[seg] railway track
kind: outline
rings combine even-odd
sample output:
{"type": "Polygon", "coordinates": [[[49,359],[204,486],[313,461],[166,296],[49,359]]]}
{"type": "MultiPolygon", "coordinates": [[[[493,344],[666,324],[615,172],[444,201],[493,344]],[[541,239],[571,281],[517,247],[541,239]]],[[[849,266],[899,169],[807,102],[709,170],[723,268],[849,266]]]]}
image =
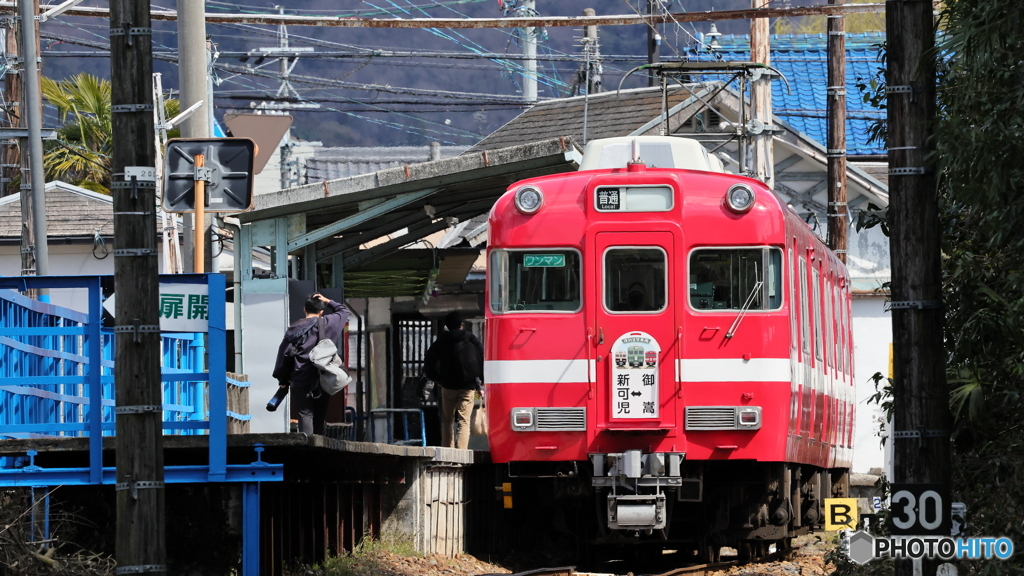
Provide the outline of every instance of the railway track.
{"type": "MultiPolygon", "coordinates": [[[[710,573],[727,569],[745,563],[738,560],[727,561],[707,564],[698,564],[676,568],[649,576],[705,576],[710,573]]],[[[507,576],[621,576],[613,573],[601,572],[576,571],[574,567],[541,568],[512,574],[507,576]]],[[[784,551],[769,554],[758,559],[756,563],[772,562],[786,559],[788,553],[784,551]]],[[[480,575],[484,576],[498,576],[496,575],[480,575]]]]}

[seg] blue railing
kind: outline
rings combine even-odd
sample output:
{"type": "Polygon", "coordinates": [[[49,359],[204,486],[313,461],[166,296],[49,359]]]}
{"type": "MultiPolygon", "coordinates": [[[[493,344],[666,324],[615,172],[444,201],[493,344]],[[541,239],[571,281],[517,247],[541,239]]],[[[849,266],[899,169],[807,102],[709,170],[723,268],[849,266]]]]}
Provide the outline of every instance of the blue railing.
{"type": "MultiPolygon", "coordinates": [[[[44,476],[62,479],[60,483],[87,484],[109,483],[113,470],[102,468],[102,437],[115,434],[114,333],[102,325],[102,278],[86,276],[0,278],[0,439],[51,436],[77,436],[89,438],[89,469],[48,470],[44,476]],[[88,297],[88,314],[33,300],[15,292],[42,288],[86,290],[88,297]]],[[[207,293],[207,333],[164,333],[161,338],[163,395],[162,400],[164,434],[209,436],[209,465],[166,468],[168,482],[280,480],[280,468],[273,472],[261,463],[257,470],[268,478],[254,478],[247,465],[227,465],[227,419],[244,420],[249,416],[228,411],[227,397],[225,310],[225,281],[222,275],[187,274],[161,277],[177,285],[205,285],[207,293]]],[[[36,471],[36,485],[46,485],[40,470],[0,466],[0,485],[6,484],[5,473],[36,471]]],[[[28,478],[12,480],[20,484],[28,478]]]]}
{"type": "MultiPolygon", "coordinates": [[[[88,349],[96,330],[90,331],[88,315],[28,298],[12,290],[0,290],[0,438],[22,438],[46,436],[86,436],[91,397],[88,384],[93,374],[88,349]]],[[[186,435],[207,434],[209,430],[209,394],[204,333],[165,334],[161,337],[164,422],[165,434],[186,435]]],[[[102,412],[102,435],[113,435],[115,428],[114,408],[113,345],[113,330],[101,327],[98,336],[101,353],[99,381],[102,412]]]]}
{"type": "MultiPolygon", "coordinates": [[[[25,456],[0,456],[0,486],[27,486],[31,487],[115,483],[115,468],[102,466],[102,436],[115,434],[114,332],[102,325],[102,276],[0,278],[0,442],[10,438],[55,437],[88,437],[88,468],[44,468],[35,464],[36,450],[27,450],[25,456]],[[15,292],[40,289],[63,289],[86,290],[88,297],[88,314],[36,301],[15,292]]],[[[223,275],[191,274],[161,277],[177,285],[206,285],[208,302],[197,301],[198,307],[206,306],[206,333],[165,333],[161,336],[163,429],[165,434],[199,434],[208,436],[209,454],[208,463],[165,467],[163,477],[165,483],[239,482],[243,490],[243,576],[259,575],[259,528],[260,482],[283,480],[283,465],[262,462],[262,445],[254,445],[256,460],[248,464],[227,464],[227,419],[244,422],[250,415],[228,411],[228,380],[226,371],[225,282],[223,275]]],[[[248,386],[247,382],[230,379],[236,395],[248,386]]]]}

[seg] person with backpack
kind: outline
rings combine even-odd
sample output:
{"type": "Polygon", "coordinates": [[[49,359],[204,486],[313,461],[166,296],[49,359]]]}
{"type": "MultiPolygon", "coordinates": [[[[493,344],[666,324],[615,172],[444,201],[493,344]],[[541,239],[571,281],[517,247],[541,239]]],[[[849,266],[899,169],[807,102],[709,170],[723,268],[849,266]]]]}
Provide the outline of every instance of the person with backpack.
{"type": "Polygon", "coordinates": [[[324,434],[325,422],[330,395],[320,390],[320,371],[309,358],[310,353],[322,339],[337,341],[340,337],[349,317],[349,311],[344,304],[330,300],[319,294],[312,294],[304,304],[305,318],[294,323],[287,329],[278,351],[273,377],[278,380],[281,389],[289,389],[299,417],[298,431],[307,434],[324,434]]]}
{"type": "Polygon", "coordinates": [[[481,389],[483,373],[483,346],[476,336],[464,329],[463,318],[459,312],[453,311],[445,317],[444,324],[447,330],[442,332],[428,350],[425,359],[425,375],[441,386],[442,424],[442,446],[464,449],[469,448],[470,422],[476,392],[481,389]]]}

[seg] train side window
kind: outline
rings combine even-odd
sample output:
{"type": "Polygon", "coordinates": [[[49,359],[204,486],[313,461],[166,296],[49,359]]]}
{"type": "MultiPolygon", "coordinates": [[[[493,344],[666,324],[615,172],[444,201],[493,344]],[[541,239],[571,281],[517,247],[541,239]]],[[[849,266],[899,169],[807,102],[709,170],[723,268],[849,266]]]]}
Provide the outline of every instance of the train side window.
{"type": "Polygon", "coordinates": [[[665,309],[667,304],[666,261],[666,253],[660,248],[621,247],[608,249],[604,256],[604,306],[609,312],[628,313],[642,313],[659,312],[665,309]]]}
{"type": "Polygon", "coordinates": [[[578,312],[582,307],[581,286],[581,259],[578,251],[566,249],[549,249],[540,248],[525,250],[492,250],[488,273],[491,278],[490,304],[492,312],[499,313],[528,312],[578,312]]]}
{"type": "Polygon", "coordinates": [[[506,310],[507,294],[507,281],[508,277],[507,268],[507,251],[495,249],[491,251],[488,265],[489,291],[490,310],[495,313],[501,313],[506,310]]]}
{"type": "Polygon", "coordinates": [[[799,264],[800,274],[801,314],[802,326],[801,339],[803,343],[803,350],[802,361],[810,365],[809,357],[811,352],[808,292],[807,269],[805,258],[799,258],[799,264]]]}
{"type": "Polygon", "coordinates": [[[689,293],[691,307],[697,310],[777,310],[781,308],[783,297],[782,270],[782,251],[776,248],[759,247],[755,248],[701,248],[691,252],[689,263],[689,293]]]}
{"type": "Polygon", "coordinates": [[[833,296],[835,304],[836,339],[835,343],[836,349],[837,366],[840,373],[845,374],[845,320],[844,307],[838,286],[833,286],[833,296]]]}
{"type": "Polygon", "coordinates": [[[820,271],[816,268],[812,267],[813,291],[813,312],[814,320],[813,324],[814,334],[814,345],[815,357],[818,362],[817,366],[820,368],[822,364],[823,356],[822,327],[822,313],[821,290],[820,286],[821,278],[820,271]]]}
{"type": "Polygon", "coordinates": [[[790,290],[790,321],[791,337],[790,335],[791,348],[795,349],[798,347],[797,318],[798,312],[796,294],[796,274],[792,274],[795,270],[795,266],[793,248],[787,249],[788,265],[788,269],[791,277],[789,282],[790,290]]]}
{"type": "Polygon", "coordinates": [[[824,311],[823,320],[825,336],[825,352],[826,362],[829,367],[834,369],[836,365],[835,360],[834,340],[835,336],[834,325],[833,321],[834,317],[834,307],[831,272],[824,279],[823,295],[824,305],[824,311]]]}

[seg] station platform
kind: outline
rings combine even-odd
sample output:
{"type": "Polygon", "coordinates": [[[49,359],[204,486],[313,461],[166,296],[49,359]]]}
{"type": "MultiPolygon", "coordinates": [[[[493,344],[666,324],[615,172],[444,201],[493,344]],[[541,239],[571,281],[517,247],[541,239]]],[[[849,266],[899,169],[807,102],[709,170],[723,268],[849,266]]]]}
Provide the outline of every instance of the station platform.
{"type": "MultiPolygon", "coordinates": [[[[283,477],[280,481],[259,483],[258,519],[243,519],[235,512],[244,486],[240,483],[169,484],[167,494],[168,518],[191,525],[222,523],[221,532],[242,533],[246,521],[258,523],[260,575],[281,575],[289,565],[322,563],[327,558],[354,549],[365,537],[399,539],[413,544],[418,551],[452,556],[488,546],[490,517],[500,508],[493,486],[494,475],[488,452],[426,446],[407,446],[340,440],[317,435],[283,434],[228,434],[227,439],[227,466],[261,462],[282,467],[283,477]]],[[[88,463],[89,438],[50,438],[0,439],[0,458],[23,458],[33,451],[32,465],[44,470],[73,468],[88,463]]],[[[209,436],[165,436],[163,440],[166,467],[196,467],[208,459],[209,436]]],[[[64,486],[53,491],[51,500],[73,507],[114,507],[115,487],[104,482],[102,486],[64,486]]],[[[206,542],[189,540],[168,525],[168,554],[173,559],[176,547],[202,549],[206,542]]],[[[102,450],[104,470],[114,466],[116,437],[104,437],[102,450]]],[[[208,538],[208,526],[195,533],[198,539],[208,538]]],[[[100,526],[100,530],[114,531],[112,526],[100,526]]]]}

